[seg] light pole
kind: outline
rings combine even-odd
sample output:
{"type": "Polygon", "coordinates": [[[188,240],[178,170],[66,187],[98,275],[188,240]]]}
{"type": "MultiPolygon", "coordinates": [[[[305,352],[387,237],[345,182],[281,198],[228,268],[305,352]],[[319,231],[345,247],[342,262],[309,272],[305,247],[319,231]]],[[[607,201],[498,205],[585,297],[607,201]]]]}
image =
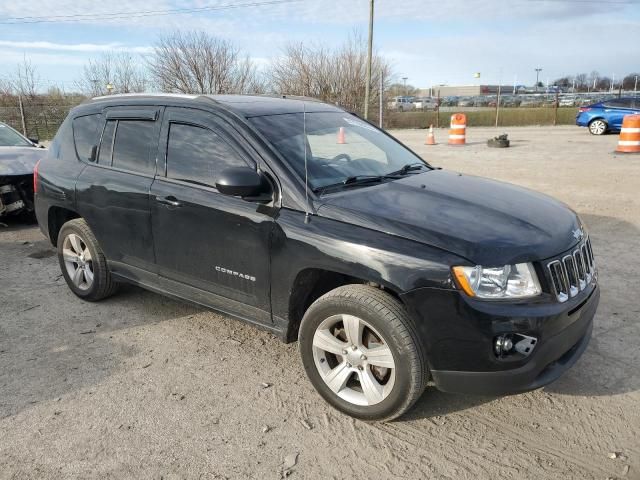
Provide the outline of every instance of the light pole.
{"type": "Polygon", "coordinates": [[[364,114],[364,118],[368,120],[368,115],[370,96],[371,75],[372,61],[373,28],[374,8],[374,0],[370,0],[370,2],[368,44],[366,74],[365,97],[364,114]]]}
{"type": "Polygon", "coordinates": [[[537,93],[538,89],[539,79],[539,74],[542,70],[542,68],[535,68],[536,74],[536,79],[535,90],[537,93]]]}
{"type": "Polygon", "coordinates": [[[404,91],[406,97],[408,93],[406,84],[408,77],[402,77],[403,82],[404,86],[404,91]]]}
{"type": "Polygon", "coordinates": [[[635,75],[634,92],[634,96],[636,96],[637,91],[638,79],[638,75],[635,75]]]}
{"type": "Polygon", "coordinates": [[[615,73],[613,73],[612,76],[610,91],[611,92],[613,92],[615,83],[615,73]]]}

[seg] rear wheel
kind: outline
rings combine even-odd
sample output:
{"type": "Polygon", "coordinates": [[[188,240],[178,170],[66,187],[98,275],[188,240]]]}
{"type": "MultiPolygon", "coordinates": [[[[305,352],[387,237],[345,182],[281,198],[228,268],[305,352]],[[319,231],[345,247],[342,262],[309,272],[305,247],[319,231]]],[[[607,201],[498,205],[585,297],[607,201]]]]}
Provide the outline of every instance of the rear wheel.
{"type": "Polygon", "coordinates": [[[106,262],[106,259],[91,230],[83,219],[74,219],[64,224],[59,233],[57,245],[59,263],[64,277],[69,287],[78,297],[91,301],[97,301],[112,295],[117,288],[117,284],[112,278],[106,262]]]}
{"type": "Polygon", "coordinates": [[[595,119],[590,122],[588,127],[591,134],[596,135],[602,135],[607,131],[608,125],[604,120],[600,119],[595,119]]]}
{"type": "Polygon", "coordinates": [[[412,406],[424,391],[428,375],[424,352],[411,320],[401,303],[391,295],[374,287],[362,285],[349,285],[335,289],[314,302],[305,314],[299,331],[299,346],[305,370],[314,387],[327,402],[344,413],[363,420],[389,421],[401,415],[412,406]]]}

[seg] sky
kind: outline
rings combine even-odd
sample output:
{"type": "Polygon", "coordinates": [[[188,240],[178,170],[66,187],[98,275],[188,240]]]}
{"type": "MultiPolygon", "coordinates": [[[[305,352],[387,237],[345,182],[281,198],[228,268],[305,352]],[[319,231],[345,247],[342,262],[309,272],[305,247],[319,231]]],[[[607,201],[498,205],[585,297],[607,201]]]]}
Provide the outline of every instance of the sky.
{"type": "MultiPolygon", "coordinates": [[[[532,85],[535,80],[535,68],[542,68],[540,80],[546,82],[564,75],[597,70],[602,75],[619,77],[633,71],[640,71],[640,0],[375,0],[374,42],[376,51],[391,62],[395,81],[407,76],[407,83],[422,88],[440,84],[459,85],[495,83],[532,85]],[[473,78],[476,71],[481,73],[480,79],[473,78]]],[[[0,78],[10,76],[25,57],[37,68],[41,90],[55,84],[72,91],[87,61],[110,51],[126,51],[143,60],[160,36],[179,30],[200,30],[232,41],[262,66],[279,55],[288,42],[298,42],[337,47],[356,31],[367,37],[369,0],[129,0],[125,2],[100,2],[85,0],[31,0],[27,2],[0,1],[0,78]]]]}

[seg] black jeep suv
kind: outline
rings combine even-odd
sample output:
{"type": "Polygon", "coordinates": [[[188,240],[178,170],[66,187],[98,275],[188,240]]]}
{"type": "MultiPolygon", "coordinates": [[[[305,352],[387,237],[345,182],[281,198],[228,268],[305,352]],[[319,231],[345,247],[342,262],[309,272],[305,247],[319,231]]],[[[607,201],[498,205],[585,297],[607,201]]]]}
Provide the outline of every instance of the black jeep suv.
{"type": "Polygon", "coordinates": [[[532,390],[555,380],[577,360],[588,344],[599,296],[591,243],[579,218],[570,208],[552,198],[518,187],[432,167],[385,132],[334,106],[304,99],[245,96],[165,95],[108,96],[94,99],[72,110],[35,173],[37,219],[44,234],[57,246],[60,266],[70,289],[82,299],[96,301],[113,294],[119,282],[130,282],[154,291],[206,306],[270,330],[287,342],[298,339],[304,368],[316,389],[333,407],[365,420],[388,420],[403,414],[419,397],[430,379],[440,390],[494,395],[532,390]]]}

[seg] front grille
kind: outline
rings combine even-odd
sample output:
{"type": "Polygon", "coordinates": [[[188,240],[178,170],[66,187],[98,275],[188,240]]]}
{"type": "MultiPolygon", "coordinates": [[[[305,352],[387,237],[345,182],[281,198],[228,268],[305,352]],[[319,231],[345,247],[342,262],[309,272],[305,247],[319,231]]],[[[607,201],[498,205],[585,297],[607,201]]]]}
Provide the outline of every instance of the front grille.
{"type": "Polygon", "coordinates": [[[570,298],[575,296],[589,284],[595,274],[595,264],[590,239],[586,238],[575,250],[561,258],[548,262],[547,267],[550,275],[552,291],[560,302],[566,301],[570,298]]]}

